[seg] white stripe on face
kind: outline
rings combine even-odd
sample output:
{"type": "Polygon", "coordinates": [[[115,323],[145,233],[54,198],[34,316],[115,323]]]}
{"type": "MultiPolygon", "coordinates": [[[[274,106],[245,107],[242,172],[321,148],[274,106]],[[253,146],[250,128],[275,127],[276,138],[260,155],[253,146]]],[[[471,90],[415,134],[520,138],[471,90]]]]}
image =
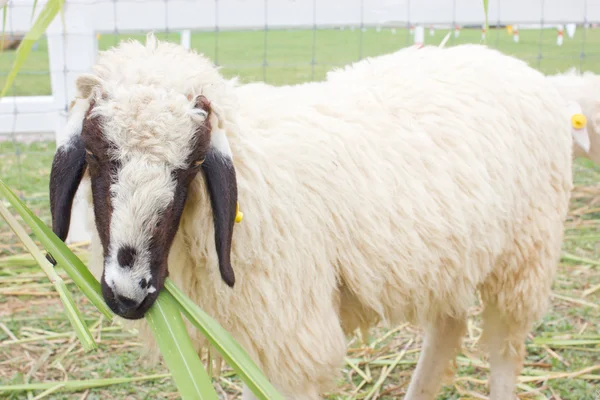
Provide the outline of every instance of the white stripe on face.
{"type": "Polygon", "coordinates": [[[106,282],[116,296],[121,296],[140,303],[149,293],[153,293],[157,289],[152,285],[151,256],[149,247],[152,232],[162,213],[173,200],[176,183],[171,174],[171,169],[164,165],[150,164],[138,157],[125,162],[118,173],[116,182],[111,185],[111,194],[113,210],[110,227],[110,239],[109,250],[104,269],[106,282]],[[132,249],[135,255],[127,258],[126,265],[121,265],[123,259],[119,260],[119,251],[126,248],[132,249]]]}

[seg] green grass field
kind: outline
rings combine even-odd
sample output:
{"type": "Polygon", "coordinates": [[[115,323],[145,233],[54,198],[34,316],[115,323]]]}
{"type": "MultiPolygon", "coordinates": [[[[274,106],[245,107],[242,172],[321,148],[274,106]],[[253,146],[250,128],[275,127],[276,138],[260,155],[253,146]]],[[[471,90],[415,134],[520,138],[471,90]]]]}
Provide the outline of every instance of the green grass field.
{"type": "MultiPolygon", "coordinates": [[[[4,222],[0,220],[0,385],[52,381],[122,377],[140,377],[142,381],[82,390],[74,393],[49,393],[45,399],[177,399],[177,393],[169,378],[153,376],[169,372],[161,362],[158,366],[141,365],[138,353],[140,345],[135,333],[123,329],[117,324],[109,326],[83,297],[73,290],[76,301],[90,325],[100,346],[98,351],[85,354],[72,333],[58,297],[40,269],[24,251],[4,222]]],[[[575,186],[564,246],[565,252],[554,287],[553,307],[534,329],[527,343],[529,354],[521,377],[520,398],[595,400],[600,398],[600,194],[600,167],[578,159],[575,166],[575,186]]],[[[265,80],[275,84],[287,84],[322,78],[328,69],[368,56],[389,52],[411,44],[413,38],[400,28],[394,36],[389,30],[362,32],[357,30],[275,31],[263,32],[220,32],[217,39],[213,33],[192,34],[192,46],[218,62],[227,76],[239,75],[243,81],[265,80]]],[[[362,399],[375,385],[382,373],[390,374],[377,391],[380,400],[402,398],[416,361],[422,338],[411,326],[400,326],[392,330],[374,329],[367,345],[353,338],[339,389],[327,399],[362,399]],[[398,357],[399,362],[392,372],[386,370],[398,357]]],[[[562,47],[556,46],[556,31],[522,30],[520,43],[514,43],[504,29],[489,32],[487,44],[525,60],[545,73],[561,72],[572,66],[600,73],[600,29],[578,30],[574,39],[566,38],[562,47]]],[[[54,147],[54,142],[18,143],[0,141],[0,178],[27,200],[27,204],[49,225],[48,180],[54,147]]],[[[479,350],[479,305],[475,303],[464,348],[458,360],[458,372],[455,381],[446,387],[438,399],[485,399],[488,365],[479,350]]],[[[14,95],[50,95],[46,42],[40,40],[38,49],[32,53],[16,81],[14,95]]],[[[227,366],[215,382],[223,399],[238,399],[241,384],[227,366]]],[[[451,38],[447,45],[480,41],[480,31],[463,29],[459,38],[451,38]]],[[[0,87],[12,62],[13,52],[0,53],[0,87]]],[[[101,35],[99,48],[106,49],[126,36],[101,35]]],[[[29,393],[0,394],[0,398],[17,399],[33,398],[42,391],[29,393]]],[[[437,31],[433,39],[426,30],[426,42],[438,44],[447,31],[437,31]]],[[[161,36],[178,43],[180,35],[173,33],[161,36]]],[[[86,261],[86,244],[76,249],[86,261]]]]}
{"type": "MultiPolygon", "coordinates": [[[[289,84],[323,78],[326,71],[335,65],[339,66],[357,60],[362,57],[378,55],[396,50],[411,44],[413,39],[406,29],[397,29],[396,34],[392,34],[390,29],[381,30],[369,29],[365,32],[346,30],[282,30],[260,31],[205,33],[193,33],[191,43],[193,48],[205,54],[222,66],[225,76],[239,75],[244,81],[264,80],[273,84],[289,84]]],[[[574,66],[600,73],[600,29],[578,30],[573,39],[565,38],[563,46],[556,46],[556,30],[520,30],[520,43],[515,43],[505,29],[491,29],[488,35],[488,45],[525,60],[545,73],[555,73],[574,66]]],[[[51,94],[46,40],[39,40],[38,49],[32,52],[16,80],[11,95],[47,95],[51,94]]],[[[448,46],[464,43],[480,43],[481,35],[478,29],[463,29],[457,39],[452,34],[448,46]]],[[[143,41],[144,35],[126,35],[104,34],[99,38],[99,49],[104,50],[116,44],[121,39],[132,37],[143,41]]],[[[13,62],[14,52],[8,52],[0,56],[0,85],[4,85],[4,80],[13,62]]],[[[426,44],[439,44],[447,31],[438,29],[432,38],[426,29],[426,44]]],[[[156,33],[160,38],[176,42],[180,40],[179,32],[169,33],[156,33]]]]}

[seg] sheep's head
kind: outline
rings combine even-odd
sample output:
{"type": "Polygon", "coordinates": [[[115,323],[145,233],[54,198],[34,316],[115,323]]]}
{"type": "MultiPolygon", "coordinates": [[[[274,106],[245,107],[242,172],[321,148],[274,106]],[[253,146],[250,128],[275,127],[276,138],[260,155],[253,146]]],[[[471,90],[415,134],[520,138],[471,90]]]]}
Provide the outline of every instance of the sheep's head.
{"type": "Polygon", "coordinates": [[[168,274],[167,259],[185,204],[189,186],[199,173],[203,173],[212,205],[216,247],[222,279],[229,287],[234,285],[234,273],[230,263],[230,252],[233,227],[236,217],[237,195],[236,177],[228,141],[219,124],[218,114],[205,96],[186,94],[170,90],[160,85],[130,85],[123,89],[120,85],[107,90],[104,82],[98,76],[85,74],[78,78],[77,85],[82,96],[73,103],[68,128],[70,134],[68,140],[59,146],[53,161],[50,180],[50,198],[53,231],[64,241],[67,237],[73,198],[86,169],[90,178],[96,227],[104,253],[104,266],[101,281],[102,293],[106,302],[115,313],[127,319],[140,319],[157,298],[168,274]]]}

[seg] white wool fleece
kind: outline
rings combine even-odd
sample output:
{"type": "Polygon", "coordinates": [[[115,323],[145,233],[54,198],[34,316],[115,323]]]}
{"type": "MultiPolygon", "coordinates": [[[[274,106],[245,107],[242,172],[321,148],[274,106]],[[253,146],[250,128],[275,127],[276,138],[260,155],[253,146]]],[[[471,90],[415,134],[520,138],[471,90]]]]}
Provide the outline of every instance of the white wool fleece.
{"type": "MultiPolygon", "coordinates": [[[[560,95],[544,76],[523,62],[482,46],[468,45],[446,48],[407,49],[332,72],[324,82],[279,88],[263,85],[231,86],[207,63],[178,47],[160,44],[153,51],[157,58],[139,63],[127,55],[144,52],[142,45],[129,44],[99,59],[104,68],[134,70],[140,77],[184,92],[189,85],[220,107],[220,127],[228,137],[237,174],[240,209],[245,219],[233,229],[232,263],[237,279],[233,289],[225,285],[219,273],[210,203],[201,174],[194,180],[169,259],[169,276],[187,295],[235,336],[272,381],[283,392],[297,399],[314,399],[334,387],[344,361],[347,334],[380,321],[395,325],[405,320],[425,327],[443,316],[465,318],[479,288],[486,303],[499,309],[508,328],[507,351],[523,357],[525,336],[532,323],[546,311],[552,278],[558,261],[571,188],[571,134],[569,116],[560,95]]],[[[97,277],[102,271],[102,249],[94,233],[91,265],[97,277]]],[[[166,136],[154,149],[176,159],[177,139],[166,136]]],[[[153,342],[144,320],[133,323],[153,342]]],[[[202,345],[201,335],[193,333],[194,343],[202,345]]]]}

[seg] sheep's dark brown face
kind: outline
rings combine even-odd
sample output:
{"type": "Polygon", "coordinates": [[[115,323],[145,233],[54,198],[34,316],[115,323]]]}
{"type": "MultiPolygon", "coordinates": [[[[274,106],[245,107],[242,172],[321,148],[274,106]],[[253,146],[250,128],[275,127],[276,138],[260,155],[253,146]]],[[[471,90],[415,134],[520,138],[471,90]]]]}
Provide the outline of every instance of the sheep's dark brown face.
{"type": "Polygon", "coordinates": [[[215,239],[222,278],[227,285],[234,286],[234,275],[229,259],[233,226],[236,212],[237,194],[234,168],[228,153],[228,145],[224,151],[222,140],[213,138],[209,116],[211,112],[210,103],[201,95],[195,105],[200,114],[205,113],[205,121],[196,126],[193,136],[187,140],[181,152],[188,155],[176,166],[155,158],[148,158],[146,153],[135,148],[126,151],[104,131],[110,130],[110,123],[90,113],[94,107],[93,101],[84,113],[80,133],[72,136],[69,142],[58,149],[53,162],[50,186],[50,196],[54,231],[64,241],[68,232],[72,199],[86,167],[90,177],[96,228],[103,248],[104,262],[101,284],[103,296],[108,306],[119,316],[129,319],[141,319],[158,297],[168,275],[168,255],[178,228],[191,182],[202,170],[211,200],[215,226],[215,239]]]}
{"type": "Polygon", "coordinates": [[[200,171],[209,149],[210,139],[210,125],[208,121],[199,126],[191,146],[192,150],[182,168],[173,168],[165,163],[148,162],[142,155],[134,154],[123,159],[111,157],[111,146],[100,128],[98,117],[85,120],[81,137],[86,151],[86,161],[90,176],[96,225],[104,251],[104,268],[101,281],[102,292],[106,302],[115,313],[123,317],[133,319],[141,318],[156,299],[168,274],[167,261],[169,251],[178,228],[190,183],[200,171]]]}

